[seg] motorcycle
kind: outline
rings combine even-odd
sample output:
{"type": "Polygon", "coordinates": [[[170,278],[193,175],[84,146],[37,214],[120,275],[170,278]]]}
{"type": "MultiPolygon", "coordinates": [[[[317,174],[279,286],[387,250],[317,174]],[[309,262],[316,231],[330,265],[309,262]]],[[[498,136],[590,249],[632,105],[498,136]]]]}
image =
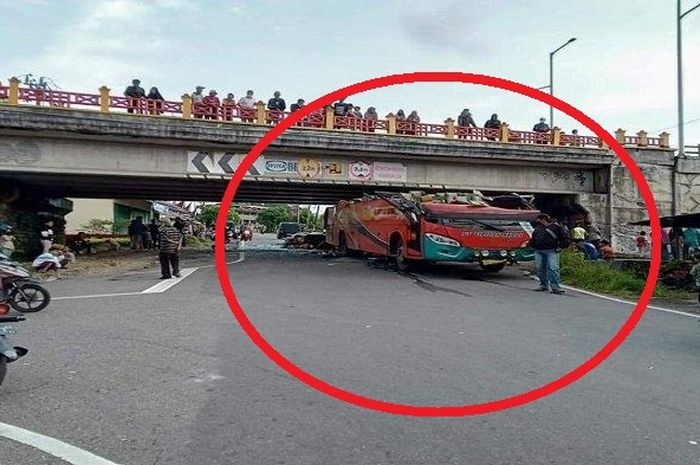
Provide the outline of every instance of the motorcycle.
{"type": "Polygon", "coordinates": [[[11,261],[4,255],[0,254],[0,298],[4,297],[12,308],[22,313],[37,312],[44,309],[49,305],[51,298],[50,293],[43,286],[40,281],[32,278],[27,270],[15,262],[11,261]]]}
{"type": "Polygon", "coordinates": [[[28,349],[22,347],[10,345],[7,340],[8,335],[16,334],[16,330],[11,326],[2,323],[13,323],[26,320],[25,315],[7,315],[10,310],[10,306],[6,303],[0,303],[0,386],[6,376],[7,368],[7,364],[15,361],[28,353],[28,349]]]}

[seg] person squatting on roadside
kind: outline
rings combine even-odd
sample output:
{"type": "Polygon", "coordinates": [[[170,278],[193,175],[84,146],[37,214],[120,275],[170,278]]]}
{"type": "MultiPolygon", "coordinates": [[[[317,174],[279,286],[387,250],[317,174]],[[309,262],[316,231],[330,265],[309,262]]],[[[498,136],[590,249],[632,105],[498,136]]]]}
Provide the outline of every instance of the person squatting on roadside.
{"type": "Polygon", "coordinates": [[[563,294],[564,290],[560,288],[560,274],[559,253],[569,245],[569,237],[567,233],[559,224],[555,222],[546,214],[540,214],[537,219],[535,228],[529,245],[534,248],[535,258],[540,285],[537,291],[550,291],[555,294],[563,294]]]}
{"type": "Polygon", "coordinates": [[[182,247],[182,235],[178,229],[173,226],[170,218],[162,218],[159,234],[160,242],[160,247],[159,258],[161,266],[161,275],[160,279],[169,279],[173,277],[180,277],[179,262],[179,253],[182,247]]]}

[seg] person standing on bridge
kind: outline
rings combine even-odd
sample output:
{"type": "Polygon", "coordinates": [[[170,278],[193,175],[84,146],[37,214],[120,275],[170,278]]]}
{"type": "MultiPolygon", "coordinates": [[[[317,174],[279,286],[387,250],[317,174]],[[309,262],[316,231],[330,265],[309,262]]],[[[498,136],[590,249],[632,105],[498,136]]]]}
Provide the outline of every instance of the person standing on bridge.
{"type": "MultiPolygon", "coordinates": [[[[467,128],[471,127],[475,128],[477,127],[473,118],[470,112],[471,110],[464,108],[460,114],[457,119],[458,126],[467,128]]],[[[466,134],[459,134],[459,138],[467,138],[466,134]]]]}
{"type": "Polygon", "coordinates": [[[560,276],[559,255],[562,249],[568,247],[569,242],[568,235],[560,225],[552,220],[548,214],[540,214],[537,219],[536,225],[531,238],[530,245],[534,250],[537,272],[540,284],[536,291],[550,291],[555,294],[563,294],[564,290],[560,288],[560,276]]]}
{"type": "Polygon", "coordinates": [[[268,100],[267,108],[272,111],[281,112],[285,111],[286,107],[286,103],[284,99],[281,98],[281,91],[275,91],[272,98],[268,100]]]}
{"type": "Polygon", "coordinates": [[[159,233],[160,241],[159,259],[161,267],[161,275],[160,279],[169,279],[173,277],[180,277],[179,264],[179,254],[182,247],[182,234],[172,224],[170,218],[162,218],[161,225],[159,233]]]}
{"type": "Polygon", "coordinates": [[[406,123],[405,125],[406,118],[405,113],[403,109],[399,109],[396,114],[395,116],[396,122],[396,133],[399,134],[406,134],[406,129],[405,131],[406,123]]]}
{"type": "Polygon", "coordinates": [[[254,121],[255,109],[254,90],[248,90],[245,97],[243,97],[239,100],[238,105],[240,107],[241,119],[243,122],[247,122],[251,123],[254,121]]]}
{"type": "Polygon", "coordinates": [[[414,135],[418,134],[420,121],[420,118],[417,111],[413,110],[406,119],[410,123],[409,127],[408,134],[414,135]]]}
{"type": "Polygon", "coordinates": [[[147,105],[148,103],[149,113],[152,115],[158,115],[162,114],[162,101],[164,101],[163,97],[160,93],[157,87],[152,87],[146,97],[148,100],[147,105]]]}
{"type": "Polygon", "coordinates": [[[141,99],[146,98],[146,94],[144,89],[140,85],[141,81],[137,79],[132,80],[132,84],[125,89],[124,96],[129,98],[127,109],[128,113],[135,113],[133,112],[142,113],[141,104],[140,106],[141,99]]]}
{"type": "Polygon", "coordinates": [[[221,102],[223,112],[223,116],[224,120],[228,121],[232,121],[235,113],[236,104],[235,97],[233,93],[228,93],[226,97],[221,102]]]}
{"type": "Polygon", "coordinates": [[[550,131],[550,127],[549,126],[546,122],[546,120],[544,117],[540,118],[538,123],[534,125],[533,130],[535,132],[545,133],[550,131]]]}
{"type": "MultiPolygon", "coordinates": [[[[494,113],[489,120],[485,121],[484,128],[488,129],[492,129],[499,130],[501,126],[501,122],[498,118],[498,115],[494,113]]],[[[496,140],[496,137],[488,137],[489,140],[496,140]]]]}
{"type": "Polygon", "coordinates": [[[375,132],[376,123],[378,119],[378,115],[375,107],[371,106],[370,105],[364,115],[364,126],[363,130],[367,132],[375,132]]]}
{"type": "Polygon", "coordinates": [[[202,102],[205,108],[205,114],[207,119],[218,119],[218,117],[220,106],[220,100],[217,96],[217,92],[214,90],[210,90],[209,94],[205,97],[204,97],[202,102]]]}
{"type": "Polygon", "coordinates": [[[206,88],[203,86],[196,86],[195,90],[191,96],[192,104],[192,108],[194,117],[200,119],[204,117],[203,100],[204,99],[203,90],[206,88]]]}
{"type": "Polygon", "coordinates": [[[296,103],[293,103],[290,107],[290,111],[293,112],[297,111],[305,106],[305,100],[303,99],[298,99],[296,103]]]}

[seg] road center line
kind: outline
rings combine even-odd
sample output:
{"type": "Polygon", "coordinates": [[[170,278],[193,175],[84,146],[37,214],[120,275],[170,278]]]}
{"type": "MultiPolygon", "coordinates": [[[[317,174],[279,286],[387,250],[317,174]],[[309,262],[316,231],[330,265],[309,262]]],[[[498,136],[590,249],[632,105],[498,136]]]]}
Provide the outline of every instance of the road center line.
{"type": "Polygon", "coordinates": [[[114,462],[107,460],[92,453],[53,438],[8,424],[0,423],[0,436],[29,446],[42,451],[69,463],[73,465],[119,465],[114,462]]]}
{"type": "Polygon", "coordinates": [[[181,271],[181,276],[173,279],[165,279],[158,283],[141,292],[143,294],[156,293],[160,293],[164,292],[173,287],[185,279],[200,268],[188,268],[181,271]]]}

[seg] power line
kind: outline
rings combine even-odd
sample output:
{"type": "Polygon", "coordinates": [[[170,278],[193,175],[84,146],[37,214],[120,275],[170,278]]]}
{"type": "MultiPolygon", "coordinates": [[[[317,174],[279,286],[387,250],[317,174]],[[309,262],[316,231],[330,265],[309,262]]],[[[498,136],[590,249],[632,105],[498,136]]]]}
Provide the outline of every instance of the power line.
{"type": "MultiPolygon", "coordinates": [[[[655,133],[661,131],[678,128],[676,127],[680,126],[677,124],[675,125],[658,129],[650,131],[651,133],[655,133]]],[[[700,117],[685,121],[682,126],[686,126],[692,123],[694,123],[700,121],[700,117]]]]}

